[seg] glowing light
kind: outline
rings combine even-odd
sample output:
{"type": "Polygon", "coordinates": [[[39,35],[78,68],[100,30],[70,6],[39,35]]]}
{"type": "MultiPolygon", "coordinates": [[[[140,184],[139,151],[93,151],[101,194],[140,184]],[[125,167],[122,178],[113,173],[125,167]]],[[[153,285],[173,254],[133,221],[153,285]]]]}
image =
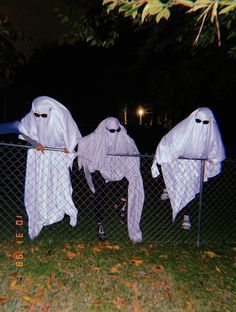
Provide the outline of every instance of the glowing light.
{"type": "Polygon", "coordinates": [[[142,119],[143,117],[145,112],[143,108],[141,107],[139,107],[137,113],[139,117],[139,124],[142,125],[142,119]]]}

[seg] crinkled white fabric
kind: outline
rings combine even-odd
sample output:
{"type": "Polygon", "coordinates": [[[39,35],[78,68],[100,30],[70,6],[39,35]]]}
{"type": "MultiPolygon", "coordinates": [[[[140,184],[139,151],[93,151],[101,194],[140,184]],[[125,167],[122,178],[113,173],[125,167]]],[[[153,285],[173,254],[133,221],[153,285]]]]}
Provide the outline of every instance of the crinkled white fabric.
{"type": "Polygon", "coordinates": [[[69,168],[72,166],[73,160],[77,155],[73,152],[81,137],[79,130],[69,111],[62,104],[49,97],[43,96],[37,98],[33,101],[31,110],[21,121],[19,127],[19,131],[46,147],[67,148],[70,153],[66,155],[64,152],[50,151],[45,150],[44,153],[34,150],[28,150],[27,161],[27,166],[25,184],[25,205],[28,216],[29,235],[31,239],[37,237],[44,226],[55,223],[62,220],[66,213],[70,218],[70,225],[75,226],[77,222],[77,210],[72,200],[72,191],[69,168]],[[47,118],[35,117],[34,112],[42,114],[43,113],[49,114],[47,118]]]}
{"type": "MultiPolygon", "coordinates": [[[[128,231],[130,239],[135,242],[142,241],[142,233],[140,227],[140,223],[144,200],[144,193],[143,182],[140,170],[140,162],[139,157],[117,156],[112,156],[107,154],[126,154],[131,155],[138,154],[139,152],[133,140],[127,133],[126,129],[119,123],[118,119],[110,117],[101,122],[94,132],[82,138],[79,143],[78,150],[78,163],[80,168],[84,167],[86,172],[93,172],[97,170],[100,172],[106,181],[118,181],[124,178],[128,180],[128,231]],[[120,128],[120,132],[109,133],[108,129],[117,129],[120,128]]],[[[95,191],[91,179],[86,179],[90,180],[89,184],[92,191],[95,191]]]]}
{"type": "Polygon", "coordinates": [[[167,190],[169,195],[173,213],[173,220],[175,219],[179,211],[187,205],[195,196],[199,192],[200,182],[200,160],[183,160],[177,159],[182,157],[187,158],[193,158],[206,159],[204,169],[204,181],[211,177],[215,176],[221,172],[221,163],[225,158],[225,151],[220,132],[213,114],[209,108],[205,107],[200,107],[194,111],[185,119],[179,123],[166,134],[161,140],[157,147],[152,167],[152,176],[155,177],[159,174],[156,164],[160,164],[167,190]],[[209,121],[209,124],[203,124],[203,121],[209,121]],[[196,119],[199,119],[201,122],[197,124],[196,119]]]}

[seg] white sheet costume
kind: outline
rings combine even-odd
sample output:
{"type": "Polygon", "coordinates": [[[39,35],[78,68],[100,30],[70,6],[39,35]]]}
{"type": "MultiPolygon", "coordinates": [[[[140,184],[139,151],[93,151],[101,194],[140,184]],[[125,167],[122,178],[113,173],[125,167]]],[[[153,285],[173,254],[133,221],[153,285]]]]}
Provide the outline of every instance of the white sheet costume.
{"type": "Polygon", "coordinates": [[[80,131],[67,108],[57,101],[52,98],[45,96],[40,96],[33,100],[31,110],[21,121],[19,127],[20,132],[46,147],[67,149],[69,153],[47,150],[43,152],[32,149],[28,149],[25,185],[25,205],[28,216],[28,228],[30,239],[37,237],[43,227],[57,222],[62,220],[66,213],[70,218],[70,225],[75,226],[77,222],[77,210],[72,200],[72,189],[69,169],[73,162],[77,154],[73,152],[81,137],[80,131]]]}
{"type": "Polygon", "coordinates": [[[124,178],[128,179],[128,207],[127,218],[129,238],[134,242],[138,242],[142,241],[142,233],[140,227],[140,223],[144,200],[144,193],[143,182],[140,170],[140,162],[139,157],[119,156],[112,156],[107,154],[127,154],[129,155],[140,154],[132,138],[127,133],[126,129],[119,123],[118,119],[110,117],[102,121],[98,126],[95,131],[81,139],[78,148],[78,163],[80,168],[83,167],[90,187],[93,192],[95,191],[91,178],[91,175],[89,181],[89,174],[98,170],[106,181],[118,181],[124,178]]]}
{"type": "Polygon", "coordinates": [[[179,123],[166,134],[161,140],[157,147],[151,171],[154,178],[160,174],[156,164],[161,165],[164,180],[171,204],[173,220],[174,221],[179,211],[187,205],[195,196],[200,190],[200,160],[180,160],[179,157],[189,158],[206,159],[204,167],[204,182],[210,178],[215,176],[221,172],[221,163],[225,158],[225,152],[220,133],[216,121],[212,112],[208,107],[200,107],[194,111],[185,119],[179,123]]]}

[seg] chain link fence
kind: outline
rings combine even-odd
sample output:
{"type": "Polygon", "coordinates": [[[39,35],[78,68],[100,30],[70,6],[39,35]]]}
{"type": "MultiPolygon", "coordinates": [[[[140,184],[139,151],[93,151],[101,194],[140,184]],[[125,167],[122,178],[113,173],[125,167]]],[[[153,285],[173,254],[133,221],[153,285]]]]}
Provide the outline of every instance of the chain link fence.
{"type": "MultiPolygon", "coordinates": [[[[46,153],[36,152],[40,157],[49,158],[55,171],[47,170],[48,162],[43,162],[39,169],[33,165],[40,160],[34,158],[29,152],[30,148],[24,145],[0,143],[0,165],[1,183],[0,206],[1,240],[15,240],[19,243],[30,241],[29,232],[29,219],[25,204],[28,195],[28,206],[32,205],[30,212],[34,217],[35,222],[41,218],[42,209],[48,212],[47,219],[52,221],[41,227],[33,240],[75,240],[89,242],[97,241],[97,214],[101,214],[108,241],[116,242],[129,242],[127,221],[128,193],[128,181],[124,179],[112,182],[106,182],[99,172],[95,172],[92,176],[96,191],[95,194],[90,190],[83,170],[79,170],[76,158],[72,159],[70,171],[64,169],[69,164],[64,162],[64,153],[60,151],[53,152],[53,159],[49,149],[46,153]],[[33,177],[25,179],[30,172],[34,172],[33,177]],[[73,189],[71,203],[68,193],[73,189]],[[37,185],[38,177],[44,182],[37,185]],[[52,182],[53,187],[49,186],[46,181],[52,182]]],[[[236,160],[225,160],[222,165],[222,173],[204,183],[199,180],[199,192],[191,202],[178,213],[174,223],[172,219],[172,208],[169,199],[162,196],[165,186],[162,174],[154,179],[151,174],[151,167],[154,155],[140,155],[140,167],[143,183],[145,197],[142,212],[140,225],[143,236],[143,242],[172,243],[193,243],[199,246],[205,243],[228,244],[235,243],[235,230],[236,220],[235,216],[236,198],[236,160]],[[190,215],[191,227],[188,231],[182,228],[184,215],[190,215]]],[[[192,176],[201,177],[201,164],[198,160],[197,172],[192,172],[192,176]]],[[[126,156],[127,167],[132,171],[133,158],[126,156]]],[[[134,196],[138,196],[139,189],[135,189],[134,196]]],[[[183,170],[183,179],[186,174],[183,170]]]]}

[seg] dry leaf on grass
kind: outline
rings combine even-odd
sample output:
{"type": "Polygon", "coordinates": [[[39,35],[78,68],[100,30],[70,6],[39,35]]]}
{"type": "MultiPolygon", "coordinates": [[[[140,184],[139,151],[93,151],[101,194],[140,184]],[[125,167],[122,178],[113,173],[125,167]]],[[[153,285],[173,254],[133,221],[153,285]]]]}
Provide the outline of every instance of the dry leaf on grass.
{"type": "Polygon", "coordinates": [[[113,244],[109,243],[104,242],[106,243],[100,243],[99,245],[95,245],[92,249],[92,250],[94,253],[104,251],[102,250],[108,249],[115,250],[119,250],[120,248],[121,247],[117,244],[113,244]]]}
{"type": "Polygon", "coordinates": [[[31,297],[27,296],[24,296],[23,299],[24,300],[28,302],[32,300],[31,297]]]}
{"type": "Polygon", "coordinates": [[[161,273],[165,271],[164,267],[161,265],[155,265],[151,267],[151,270],[154,272],[160,272],[161,273]]]}
{"type": "Polygon", "coordinates": [[[66,254],[66,257],[71,260],[75,258],[78,254],[77,254],[73,252],[68,251],[66,254]]]}
{"type": "Polygon", "coordinates": [[[71,249],[71,245],[69,243],[65,243],[64,245],[64,249],[67,249],[65,250],[70,249],[71,249]]]}
{"type": "Polygon", "coordinates": [[[85,248],[85,244],[81,243],[80,243],[76,245],[76,249],[84,249],[85,248]]]}
{"type": "Polygon", "coordinates": [[[122,265],[119,263],[115,265],[110,269],[109,270],[110,273],[116,273],[118,270],[122,265]]]}
{"type": "Polygon", "coordinates": [[[215,252],[209,251],[204,251],[202,255],[203,257],[207,257],[211,258],[216,257],[220,257],[216,255],[215,252]]]}
{"type": "Polygon", "coordinates": [[[187,271],[186,268],[182,267],[181,267],[177,270],[181,273],[185,273],[187,271]]]}
{"type": "Polygon", "coordinates": [[[10,297],[6,296],[0,296],[0,303],[3,304],[4,304],[10,301],[10,297]]]}
{"type": "Polygon", "coordinates": [[[131,259],[131,262],[136,266],[138,266],[142,264],[143,262],[143,260],[139,259],[131,259]]]}
{"type": "Polygon", "coordinates": [[[100,305],[104,302],[102,300],[98,300],[96,299],[92,301],[92,304],[95,305],[100,305]]]}
{"type": "Polygon", "coordinates": [[[107,249],[118,250],[120,249],[120,246],[118,245],[107,245],[106,247],[107,249]]]}
{"type": "Polygon", "coordinates": [[[172,292],[168,289],[166,289],[167,297],[168,295],[169,300],[172,300],[173,298],[172,292]]]}
{"type": "Polygon", "coordinates": [[[21,287],[17,284],[17,280],[13,280],[10,285],[10,289],[13,290],[17,290],[21,287]]]}
{"type": "Polygon", "coordinates": [[[196,311],[196,309],[194,307],[193,303],[189,301],[186,302],[186,307],[187,311],[196,311]]]}

